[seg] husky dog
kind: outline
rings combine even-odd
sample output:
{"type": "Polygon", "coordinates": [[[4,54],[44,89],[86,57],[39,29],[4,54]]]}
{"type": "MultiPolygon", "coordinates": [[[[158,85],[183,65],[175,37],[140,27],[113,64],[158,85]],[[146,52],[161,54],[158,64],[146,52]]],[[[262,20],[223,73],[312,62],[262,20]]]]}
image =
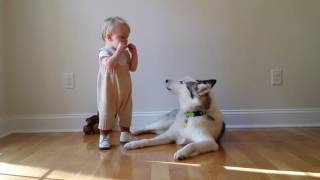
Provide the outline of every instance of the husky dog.
{"type": "Polygon", "coordinates": [[[159,134],[158,136],[150,139],[143,139],[129,142],[123,146],[125,150],[133,149],[164,144],[175,142],[177,144],[187,144],[183,147],[174,153],[174,159],[180,160],[203,153],[218,150],[219,146],[218,143],[225,130],[225,126],[222,113],[218,109],[211,89],[216,83],[216,79],[204,80],[194,80],[191,78],[185,78],[181,81],[166,80],[166,85],[168,90],[178,97],[180,106],[181,107],[161,116],[159,121],[146,126],[143,128],[131,132],[135,135],[149,132],[159,134]]]}

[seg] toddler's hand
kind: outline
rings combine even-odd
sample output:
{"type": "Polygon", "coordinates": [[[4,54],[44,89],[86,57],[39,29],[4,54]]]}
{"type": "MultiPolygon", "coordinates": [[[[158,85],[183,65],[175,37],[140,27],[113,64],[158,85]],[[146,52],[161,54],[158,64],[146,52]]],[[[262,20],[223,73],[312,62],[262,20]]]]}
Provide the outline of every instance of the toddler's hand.
{"type": "Polygon", "coordinates": [[[130,43],[128,44],[128,48],[130,52],[130,53],[135,54],[137,54],[136,46],[134,44],[130,43]]]}
{"type": "Polygon", "coordinates": [[[127,47],[127,43],[123,42],[119,42],[118,46],[117,47],[117,51],[120,51],[118,52],[125,50],[127,47]]]}

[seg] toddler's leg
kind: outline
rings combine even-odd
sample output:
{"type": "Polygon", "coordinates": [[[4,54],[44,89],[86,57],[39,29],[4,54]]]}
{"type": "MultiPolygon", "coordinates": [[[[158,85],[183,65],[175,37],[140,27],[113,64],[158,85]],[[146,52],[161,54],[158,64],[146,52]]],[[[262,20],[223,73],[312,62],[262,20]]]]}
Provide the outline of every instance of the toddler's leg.
{"type": "Polygon", "coordinates": [[[118,85],[117,94],[119,94],[118,99],[119,104],[118,111],[119,121],[119,125],[121,129],[120,140],[120,142],[128,142],[132,140],[136,140],[137,139],[130,134],[130,129],[132,117],[132,92],[131,79],[130,74],[127,68],[119,68],[118,70],[117,77],[118,85]]]}
{"type": "Polygon", "coordinates": [[[100,130],[99,146],[100,151],[101,150],[105,150],[110,149],[111,146],[109,140],[110,142],[110,134],[112,130],[111,129],[109,130],[100,130]]]}
{"type": "Polygon", "coordinates": [[[101,130],[109,130],[113,128],[115,124],[115,117],[116,111],[114,107],[110,106],[104,106],[104,108],[99,108],[102,110],[99,110],[99,124],[98,128],[101,130]]]}
{"type": "Polygon", "coordinates": [[[131,96],[127,101],[123,103],[118,114],[119,116],[119,125],[121,129],[121,131],[128,132],[130,131],[131,122],[132,118],[132,105],[131,96]]]}
{"type": "Polygon", "coordinates": [[[100,136],[101,134],[104,135],[108,135],[112,132],[111,128],[110,130],[101,130],[100,128],[100,136]]]}
{"type": "Polygon", "coordinates": [[[99,111],[99,126],[100,132],[99,145],[99,149],[102,150],[110,149],[111,148],[110,139],[110,134],[115,123],[114,112],[110,111],[111,112],[104,112],[100,113],[99,111]]]}
{"type": "Polygon", "coordinates": [[[130,132],[130,128],[129,127],[121,126],[120,127],[120,131],[123,132],[130,132]]]}
{"type": "Polygon", "coordinates": [[[119,118],[119,125],[121,130],[120,137],[120,142],[127,142],[135,140],[137,140],[137,138],[133,136],[132,135],[130,132],[131,121],[132,117],[132,104],[131,97],[122,105],[124,106],[120,107],[119,118]]]}

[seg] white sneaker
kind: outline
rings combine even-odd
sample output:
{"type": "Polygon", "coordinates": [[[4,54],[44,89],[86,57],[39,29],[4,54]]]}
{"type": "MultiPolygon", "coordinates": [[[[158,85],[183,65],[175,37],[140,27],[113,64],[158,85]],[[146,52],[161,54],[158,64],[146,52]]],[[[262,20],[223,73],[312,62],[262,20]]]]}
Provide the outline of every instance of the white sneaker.
{"type": "Polygon", "coordinates": [[[121,132],[120,135],[120,142],[124,143],[126,142],[135,141],[133,140],[137,140],[139,139],[133,136],[128,132],[121,132]]]}
{"type": "Polygon", "coordinates": [[[99,143],[99,149],[102,150],[110,149],[111,145],[110,147],[109,139],[110,135],[105,135],[101,134],[100,136],[99,143]]]}

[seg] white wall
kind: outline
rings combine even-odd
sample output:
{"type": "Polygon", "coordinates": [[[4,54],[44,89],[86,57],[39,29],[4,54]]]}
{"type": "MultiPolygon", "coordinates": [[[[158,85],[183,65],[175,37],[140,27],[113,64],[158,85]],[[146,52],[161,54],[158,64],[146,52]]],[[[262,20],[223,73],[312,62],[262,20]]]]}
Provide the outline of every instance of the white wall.
{"type": "Polygon", "coordinates": [[[5,120],[6,112],[6,100],[5,83],[6,77],[5,68],[4,43],[3,45],[4,40],[3,36],[4,32],[4,26],[3,22],[4,18],[3,13],[4,11],[3,0],[0,0],[0,136],[6,133],[6,129],[7,121],[5,120]]]}
{"type": "Polygon", "coordinates": [[[8,30],[6,43],[10,73],[7,78],[10,89],[9,110],[11,114],[44,114],[83,113],[96,111],[96,94],[97,50],[103,45],[100,39],[100,24],[106,16],[119,15],[127,19],[132,27],[131,39],[138,47],[140,59],[138,71],[133,74],[134,110],[140,112],[168,110],[176,106],[176,100],[166,92],[163,81],[167,78],[177,78],[189,75],[198,78],[215,78],[219,81],[214,89],[218,103],[222,109],[291,108],[320,108],[320,85],[319,81],[320,53],[319,49],[320,45],[319,0],[204,0],[200,1],[190,0],[183,1],[155,0],[149,1],[137,0],[133,1],[79,0],[30,0],[26,1],[16,0],[7,0],[5,16],[8,30]],[[270,69],[277,66],[284,69],[284,86],[274,87],[270,85],[270,69]],[[63,72],[76,72],[76,89],[72,90],[63,89],[63,72]]]}
{"type": "Polygon", "coordinates": [[[0,0],[0,117],[2,117],[5,113],[5,92],[4,88],[5,76],[4,70],[5,71],[4,53],[3,38],[4,29],[3,20],[3,9],[4,11],[3,4],[3,0],[0,0]]]}

